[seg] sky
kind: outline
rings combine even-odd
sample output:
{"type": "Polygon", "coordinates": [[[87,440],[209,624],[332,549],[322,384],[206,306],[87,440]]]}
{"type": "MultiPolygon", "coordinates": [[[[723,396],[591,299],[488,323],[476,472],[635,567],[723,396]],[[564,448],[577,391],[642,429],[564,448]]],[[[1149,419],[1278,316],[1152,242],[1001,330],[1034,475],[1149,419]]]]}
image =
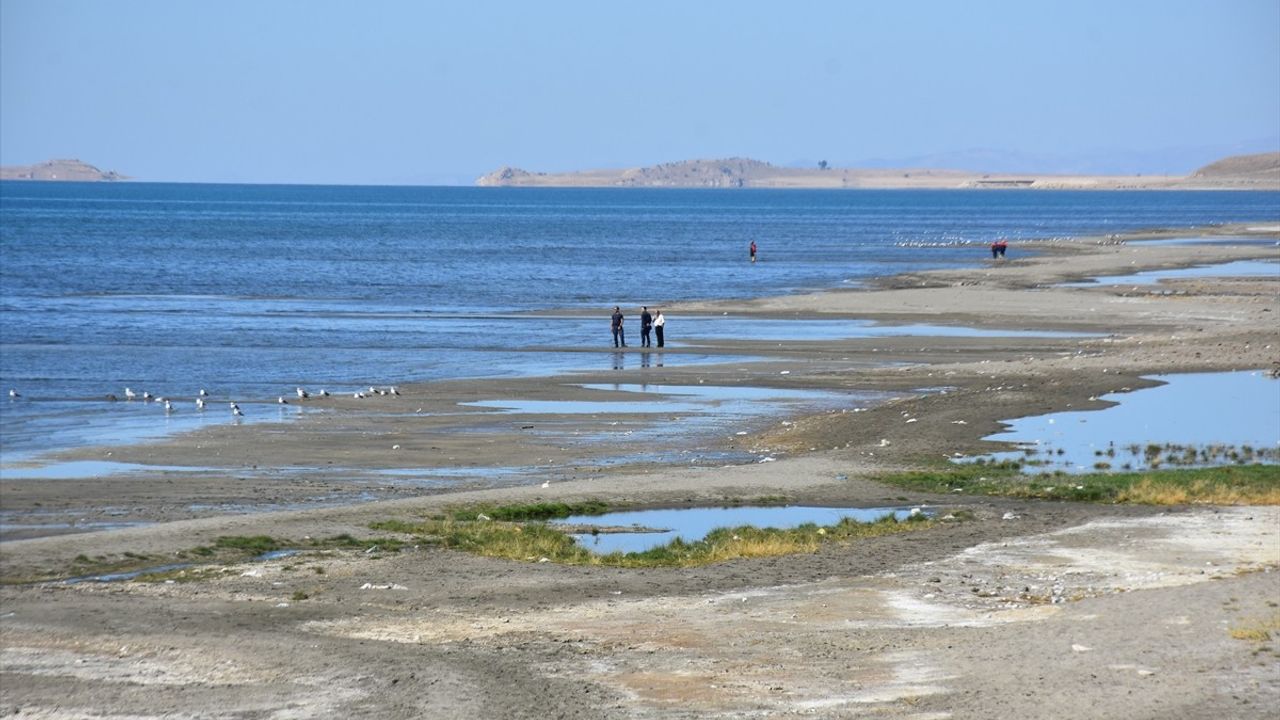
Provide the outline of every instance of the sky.
{"type": "Polygon", "coordinates": [[[748,157],[784,165],[889,165],[917,161],[986,164],[978,170],[1099,170],[1113,172],[1185,172],[1225,154],[1280,150],[1280,0],[875,0],[767,2],[735,0],[370,2],[125,0],[0,0],[0,163],[13,166],[71,157],[147,181],[352,184],[472,184],[477,176],[508,164],[536,172],[636,166],[696,158],[748,157]]]}

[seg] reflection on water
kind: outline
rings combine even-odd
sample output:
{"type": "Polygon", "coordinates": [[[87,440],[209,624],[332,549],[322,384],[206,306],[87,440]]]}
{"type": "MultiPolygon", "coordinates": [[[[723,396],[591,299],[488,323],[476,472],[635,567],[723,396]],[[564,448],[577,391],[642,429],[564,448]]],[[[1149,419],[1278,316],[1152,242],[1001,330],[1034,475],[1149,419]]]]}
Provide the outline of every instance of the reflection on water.
{"type": "Polygon", "coordinates": [[[1185,447],[1197,448],[1196,457],[1188,466],[1234,461],[1229,448],[1253,448],[1273,451],[1280,446],[1280,382],[1259,371],[1226,373],[1202,373],[1155,376],[1163,385],[1136,391],[1107,394],[1099,399],[1119,403],[1103,410],[1064,412],[1007,421],[1011,429],[985,439],[1019,443],[1025,450],[990,455],[989,459],[1042,461],[1044,471],[1084,472],[1099,469],[1147,469],[1157,457],[1146,450],[1148,445],[1174,445],[1177,453],[1186,458],[1185,447]],[[1205,459],[1203,455],[1206,447],[1228,446],[1226,453],[1205,459]]]}
{"type": "Polygon", "coordinates": [[[835,525],[846,517],[861,522],[870,522],[891,514],[901,521],[912,512],[910,508],[839,508],[796,506],[764,507],[698,508],[614,512],[600,515],[577,515],[552,523],[570,526],[594,526],[602,528],[636,528],[629,531],[573,534],[573,538],[582,546],[598,554],[641,552],[664,545],[677,538],[687,542],[699,541],[714,529],[749,525],[760,528],[788,529],[811,523],[821,526],[835,525]]]}

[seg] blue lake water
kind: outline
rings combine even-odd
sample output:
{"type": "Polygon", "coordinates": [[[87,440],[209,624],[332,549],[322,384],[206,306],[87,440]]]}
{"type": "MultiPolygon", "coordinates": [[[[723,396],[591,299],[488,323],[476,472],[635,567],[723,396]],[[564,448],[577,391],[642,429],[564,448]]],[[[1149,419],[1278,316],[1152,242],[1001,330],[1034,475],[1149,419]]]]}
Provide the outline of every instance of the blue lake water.
{"type": "Polygon", "coordinates": [[[1026,459],[1046,462],[1043,471],[1085,472],[1094,470],[1095,463],[1106,462],[1115,470],[1149,468],[1145,447],[1151,444],[1201,447],[1215,445],[1277,449],[1280,445],[1280,381],[1258,371],[1227,373],[1192,373],[1152,377],[1165,384],[1140,390],[1108,394],[1099,398],[1119,404],[1100,410],[1071,411],[1009,420],[1009,430],[985,439],[1018,443],[1032,452],[994,453],[994,459],[1026,459]]]}
{"type": "MultiPolygon", "coordinates": [[[[267,401],[299,385],[337,390],[475,375],[523,375],[642,366],[642,360],[608,352],[607,307],[627,307],[633,333],[639,305],[695,299],[742,298],[829,287],[903,271],[984,263],[987,243],[997,236],[1018,239],[1120,232],[1147,227],[1280,220],[1280,193],[635,190],[38,183],[0,182],[0,389],[18,388],[20,400],[0,399],[0,458],[89,443],[126,441],[230,420],[225,414],[197,416],[184,407],[171,418],[99,401],[127,386],[190,401],[205,386],[220,400],[267,401]],[[598,309],[599,318],[556,315],[557,309],[598,309]],[[754,239],[760,247],[760,263],[746,263],[746,245],[754,239]]],[[[707,337],[739,337],[749,326],[699,320],[707,337]]],[[[666,354],[666,365],[716,360],[708,356],[666,354]]],[[[275,410],[250,413],[249,421],[289,419],[275,410]]],[[[681,342],[680,319],[672,317],[667,328],[673,342],[681,342]]]]}

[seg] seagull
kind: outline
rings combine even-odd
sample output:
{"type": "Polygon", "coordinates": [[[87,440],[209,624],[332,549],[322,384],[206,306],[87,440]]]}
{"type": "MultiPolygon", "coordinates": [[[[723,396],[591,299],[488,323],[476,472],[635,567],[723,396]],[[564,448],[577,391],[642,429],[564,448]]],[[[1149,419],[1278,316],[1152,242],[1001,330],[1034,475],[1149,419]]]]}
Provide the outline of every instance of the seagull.
{"type": "Polygon", "coordinates": [[[206,389],[202,388],[199,391],[198,395],[201,397],[207,397],[208,393],[206,389]]]}
{"type": "Polygon", "coordinates": [[[330,396],[330,394],[327,390],[323,389],[321,389],[318,394],[322,397],[326,397],[330,396]]]}
{"type": "Polygon", "coordinates": [[[166,414],[171,413],[172,411],[172,407],[171,403],[168,399],[164,399],[164,407],[166,414]]]}
{"type": "Polygon", "coordinates": [[[239,407],[232,403],[232,408],[233,416],[238,417],[243,417],[243,414],[239,407]]]}
{"type": "Polygon", "coordinates": [[[278,396],[278,403],[281,405],[285,405],[289,404],[287,400],[282,396],[278,396]]]}
{"type": "Polygon", "coordinates": [[[358,399],[362,399],[366,397],[364,393],[360,392],[356,392],[353,394],[353,398],[358,399]]]}
{"type": "Polygon", "coordinates": [[[152,395],[148,391],[144,391],[142,398],[143,397],[144,402],[149,402],[154,399],[152,395]]]}
{"type": "Polygon", "coordinates": [[[368,390],[368,394],[370,395],[379,394],[383,392],[372,386],[370,386],[368,390]]]}
{"type": "Polygon", "coordinates": [[[309,398],[309,393],[301,387],[297,387],[296,392],[297,396],[301,399],[305,399],[309,398]]]}
{"type": "Polygon", "coordinates": [[[124,394],[127,400],[132,400],[136,398],[136,394],[131,388],[127,387],[124,390],[124,394]]]}
{"type": "Polygon", "coordinates": [[[166,398],[162,396],[155,398],[155,402],[160,403],[165,403],[169,402],[167,398],[166,398]]]}
{"type": "Polygon", "coordinates": [[[392,395],[399,396],[400,394],[397,389],[397,388],[393,386],[389,388],[389,393],[392,395]]]}
{"type": "Polygon", "coordinates": [[[206,402],[203,397],[198,397],[196,401],[196,405],[199,410],[205,410],[206,402]]]}
{"type": "Polygon", "coordinates": [[[15,390],[17,389],[10,389],[9,392],[9,397],[12,398],[16,398],[20,397],[20,394],[15,390]]]}

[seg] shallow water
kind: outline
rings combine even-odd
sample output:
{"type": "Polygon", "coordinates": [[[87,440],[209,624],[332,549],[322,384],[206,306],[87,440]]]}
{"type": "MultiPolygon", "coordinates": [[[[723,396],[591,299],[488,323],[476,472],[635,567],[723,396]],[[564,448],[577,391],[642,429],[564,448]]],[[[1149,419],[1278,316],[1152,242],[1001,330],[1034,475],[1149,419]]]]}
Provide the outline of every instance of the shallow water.
{"type": "Polygon", "coordinates": [[[1165,280],[1211,277],[1265,277],[1280,278],[1280,262],[1259,260],[1242,260],[1224,263],[1186,268],[1153,270],[1118,276],[1101,276],[1088,281],[1063,284],[1072,287],[1092,287],[1126,285],[1142,286],[1155,284],[1165,280]]]}
{"type": "Polygon", "coordinates": [[[592,525],[602,527],[633,527],[639,529],[635,532],[585,533],[571,535],[578,544],[598,554],[641,552],[664,545],[677,538],[690,543],[699,540],[715,529],[748,525],[761,528],[787,529],[810,523],[822,526],[834,525],[844,518],[851,518],[860,522],[870,522],[890,514],[904,520],[911,512],[911,508],[840,508],[797,506],[765,507],[696,508],[615,512],[599,515],[577,515],[551,523],[572,526],[592,525]]]}
{"type": "Polygon", "coordinates": [[[1275,246],[1279,243],[1275,239],[1255,236],[1189,236],[1152,240],[1143,240],[1133,241],[1135,245],[1147,246],[1218,245],[1275,246]]]}
{"type": "Polygon", "coordinates": [[[994,459],[1037,459],[1050,461],[1043,471],[1090,472],[1098,462],[1110,463],[1115,471],[1127,463],[1133,470],[1150,467],[1144,452],[1130,453],[1128,447],[1169,444],[1200,447],[1218,445],[1280,448],[1280,382],[1259,371],[1228,373],[1203,373],[1153,376],[1165,385],[1128,392],[1110,393],[1099,398],[1119,404],[1102,410],[1064,412],[1005,421],[1011,429],[985,439],[1017,443],[1036,453],[1029,456],[1019,451],[998,453],[986,457],[994,459]]]}
{"type": "MultiPolygon", "coordinates": [[[[592,415],[635,414],[642,418],[612,421],[607,429],[585,430],[576,424],[544,424],[531,431],[544,436],[554,436],[557,442],[566,446],[602,444],[621,448],[621,454],[599,459],[594,463],[660,462],[664,459],[684,463],[689,450],[679,446],[692,438],[718,433],[731,435],[746,434],[758,427],[762,420],[791,411],[867,407],[883,401],[894,394],[881,392],[845,392],[737,386],[612,383],[582,385],[585,389],[614,391],[646,399],[632,400],[625,397],[609,401],[556,401],[490,400],[466,404],[501,409],[504,413],[592,415]]],[[[726,452],[720,456],[750,463],[756,458],[748,453],[726,452]]]]}
{"type": "MultiPolygon", "coordinates": [[[[833,191],[321,187],[119,183],[44,183],[5,181],[0,189],[0,388],[17,387],[31,402],[0,406],[0,453],[46,451],[102,442],[131,442],[201,425],[187,415],[163,422],[91,401],[128,387],[190,400],[202,385],[224,399],[267,401],[298,386],[340,390],[460,377],[554,374],[571,370],[644,367],[644,357],[608,353],[607,307],[623,304],[633,345],[639,305],[700,299],[746,298],[831,287],[899,272],[983,263],[991,237],[1033,238],[1236,221],[1271,222],[1277,219],[1277,193],[833,191]],[[539,313],[558,308],[598,308],[598,318],[550,318],[539,313]],[[760,244],[760,263],[745,262],[745,247],[752,238],[760,244]],[[590,354],[555,351],[565,347],[602,349],[590,354]]],[[[703,333],[737,338],[744,326],[708,322],[703,333]]],[[[700,321],[670,320],[672,341],[681,342],[700,321]]],[[[699,359],[654,356],[650,363],[690,363],[699,359]]]]}
{"type": "Polygon", "coordinates": [[[19,480],[48,479],[71,480],[115,476],[125,474],[145,472],[201,472],[215,469],[196,466],[179,466],[149,465],[91,460],[69,461],[30,466],[18,465],[0,465],[0,476],[7,480],[19,480]]]}
{"type": "MultiPolygon", "coordinates": [[[[865,320],[785,320],[703,316],[668,318],[668,325],[678,322],[681,336],[698,340],[725,339],[748,340],[807,341],[914,336],[953,337],[1012,337],[1045,338],[1081,337],[1089,335],[1083,333],[1039,330],[997,329],[926,324],[881,324],[865,320]]],[[[681,341],[668,339],[669,344],[678,345],[681,341]]]]}

